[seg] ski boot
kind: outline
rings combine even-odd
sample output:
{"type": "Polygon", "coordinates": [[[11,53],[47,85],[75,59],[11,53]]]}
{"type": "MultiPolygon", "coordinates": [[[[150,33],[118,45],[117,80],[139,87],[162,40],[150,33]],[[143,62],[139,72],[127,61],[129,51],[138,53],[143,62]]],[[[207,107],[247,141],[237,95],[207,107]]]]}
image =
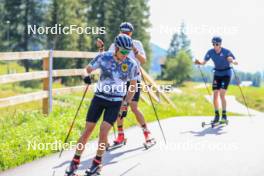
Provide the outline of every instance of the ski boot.
{"type": "Polygon", "coordinates": [[[213,128],[219,124],[219,116],[217,114],[212,122],[211,120],[211,124],[212,128],[213,128]]]}
{"type": "Polygon", "coordinates": [[[144,139],[145,137],[145,142],[143,143],[143,147],[144,146],[146,150],[150,148],[156,144],[156,142],[154,138],[150,136],[152,135],[151,134],[149,130],[147,129],[143,129],[144,139]]]}
{"type": "Polygon", "coordinates": [[[224,124],[228,125],[228,122],[226,114],[223,114],[222,118],[220,122],[220,124],[224,124]]]}
{"type": "Polygon", "coordinates": [[[106,149],[108,151],[110,151],[121,147],[125,145],[126,145],[127,140],[124,136],[124,135],[123,131],[122,133],[118,133],[118,136],[116,140],[113,141],[115,142],[111,145],[108,145],[106,149]]]}
{"type": "Polygon", "coordinates": [[[70,166],[69,167],[65,172],[65,176],[77,176],[77,174],[75,173],[78,168],[79,164],[80,164],[80,160],[78,159],[73,159],[71,162],[70,166]]]}
{"type": "Polygon", "coordinates": [[[85,176],[95,176],[100,175],[100,174],[102,167],[101,161],[99,161],[95,159],[94,159],[92,163],[92,165],[89,169],[85,171],[85,176]]]}

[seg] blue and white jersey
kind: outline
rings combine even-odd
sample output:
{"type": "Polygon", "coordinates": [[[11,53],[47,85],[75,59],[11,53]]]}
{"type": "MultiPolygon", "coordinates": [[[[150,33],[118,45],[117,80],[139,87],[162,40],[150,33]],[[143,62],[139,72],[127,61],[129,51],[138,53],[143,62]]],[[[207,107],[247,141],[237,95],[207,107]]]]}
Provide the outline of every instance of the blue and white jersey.
{"type": "Polygon", "coordinates": [[[137,65],[135,61],[127,57],[125,60],[120,63],[117,62],[114,57],[114,53],[112,52],[103,52],[96,57],[91,61],[89,65],[94,69],[99,69],[101,70],[99,82],[98,80],[96,87],[95,95],[109,100],[118,101],[122,100],[122,97],[126,95],[126,84],[128,80],[137,80],[138,73],[138,69],[137,65]]]}
{"type": "Polygon", "coordinates": [[[210,49],[206,54],[204,58],[205,61],[207,61],[211,59],[214,63],[215,67],[215,73],[213,73],[217,76],[231,76],[232,74],[230,67],[230,63],[228,62],[227,57],[231,56],[234,60],[235,59],[234,55],[228,49],[222,48],[221,49],[220,53],[215,53],[217,52],[213,49],[210,49]]]}
{"type": "MultiPolygon", "coordinates": [[[[139,54],[143,55],[146,59],[146,56],[145,51],[142,44],[139,40],[133,40],[133,44],[137,49],[139,52],[139,54]]],[[[136,57],[133,51],[131,50],[128,56],[130,58],[136,61],[136,62],[138,66],[139,69],[141,65],[138,59],[136,59],[136,57]]],[[[114,43],[112,43],[109,48],[108,51],[111,52],[115,52],[115,47],[114,43]]],[[[139,70],[139,75],[137,76],[137,80],[140,81],[141,81],[141,74],[139,70]]]]}

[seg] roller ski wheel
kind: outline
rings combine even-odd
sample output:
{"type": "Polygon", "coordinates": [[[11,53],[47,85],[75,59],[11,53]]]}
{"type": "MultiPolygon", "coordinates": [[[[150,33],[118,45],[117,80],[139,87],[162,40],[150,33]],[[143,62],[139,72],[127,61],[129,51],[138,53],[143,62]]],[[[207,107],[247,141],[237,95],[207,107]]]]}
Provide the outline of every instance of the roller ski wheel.
{"type": "Polygon", "coordinates": [[[201,125],[203,129],[204,127],[208,126],[211,126],[213,122],[208,123],[204,122],[203,121],[201,125]]]}
{"type": "Polygon", "coordinates": [[[120,142],[113,141],[115,142],[111,145],[109,145],[106,147],[106,151],[110,151],[114,150],[118,148],[120,148],[125,145],[126,145],[127,141],[126,137],[122,142],[118,143],[120,142]]]}
{"type": "Polygon", "coordinates": [[[143,143],[143,145],[145,148],[147,150],[152,147],[156,144],[156,141],[153,137],[152,139],[146,140],[147,141],[143,143]]]}

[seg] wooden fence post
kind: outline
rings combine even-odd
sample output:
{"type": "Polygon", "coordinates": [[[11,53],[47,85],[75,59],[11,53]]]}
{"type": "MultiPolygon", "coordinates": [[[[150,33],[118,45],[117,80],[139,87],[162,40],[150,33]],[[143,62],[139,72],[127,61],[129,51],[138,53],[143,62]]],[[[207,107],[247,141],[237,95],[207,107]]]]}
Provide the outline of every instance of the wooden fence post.
{"type": "Polygon", "coordinates": [[[43,58],[43,69],[44,71],[48,71],[48,78],[43,79],[43,90],[48,92],[48,98],[44,98],[42,103],[43,113],[44,114],[48,115],[51,111],[52,113],[52,85],[53,79],[52,79],[53,61],[53,50],[50,50],[49,55],[49,57],[43,58]]]}

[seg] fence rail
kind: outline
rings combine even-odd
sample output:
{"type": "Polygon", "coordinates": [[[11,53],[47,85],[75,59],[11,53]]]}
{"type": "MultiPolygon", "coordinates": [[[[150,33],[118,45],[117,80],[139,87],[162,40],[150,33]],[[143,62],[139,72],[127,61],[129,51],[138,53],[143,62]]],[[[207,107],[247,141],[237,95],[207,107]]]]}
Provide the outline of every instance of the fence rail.
{"type": "MultiPolygon", "coordinates": [[[[43,83],[43,90],[38,92],[30,93],[4,98],[0,98],[0,108],[29,102],[38,100],[42,100],[42,109],[44,114],[49,114],[52,110],[52,97],[56,95],[61,95],[69,93],[78,92],[85,90],[85,86],[68,87],[56,89],[52,89],[53,78],[57,77],[80,76],[84,74],[84,69],[69,69],[53,70],[53,58],[65,58],[63,59],[71,58],[75,58],[90,59],[95,57],[97,53],[95,52],[68,51],[62,51],[52,50],[50,51],[38,51],[16,52],[8,52],[0,53],[0,61],[22,60],[26,59],[33,60],[43,60],[43,71],[38,71],[23,73],[19,73],[4,75],[0,75],[0,84],[11,83],[22,81],[36,80],[40,79],[43,83]]],[[[160,95],[168,103],[174,106],[173,102],[162,92],[155,93],[150,91],[150,94],[156,102],[160,102],[160,95]]],[[[154,80],[141,68],[143,75],[147,82],[156,88],[158,87],[154,80]]],[[[145,102],[149,104],[150,103],[146,97],[142,93],[141,99],[145,102]]],[[[99,74],[99,71],[96,71],[91,74],[99,74]]]]}

